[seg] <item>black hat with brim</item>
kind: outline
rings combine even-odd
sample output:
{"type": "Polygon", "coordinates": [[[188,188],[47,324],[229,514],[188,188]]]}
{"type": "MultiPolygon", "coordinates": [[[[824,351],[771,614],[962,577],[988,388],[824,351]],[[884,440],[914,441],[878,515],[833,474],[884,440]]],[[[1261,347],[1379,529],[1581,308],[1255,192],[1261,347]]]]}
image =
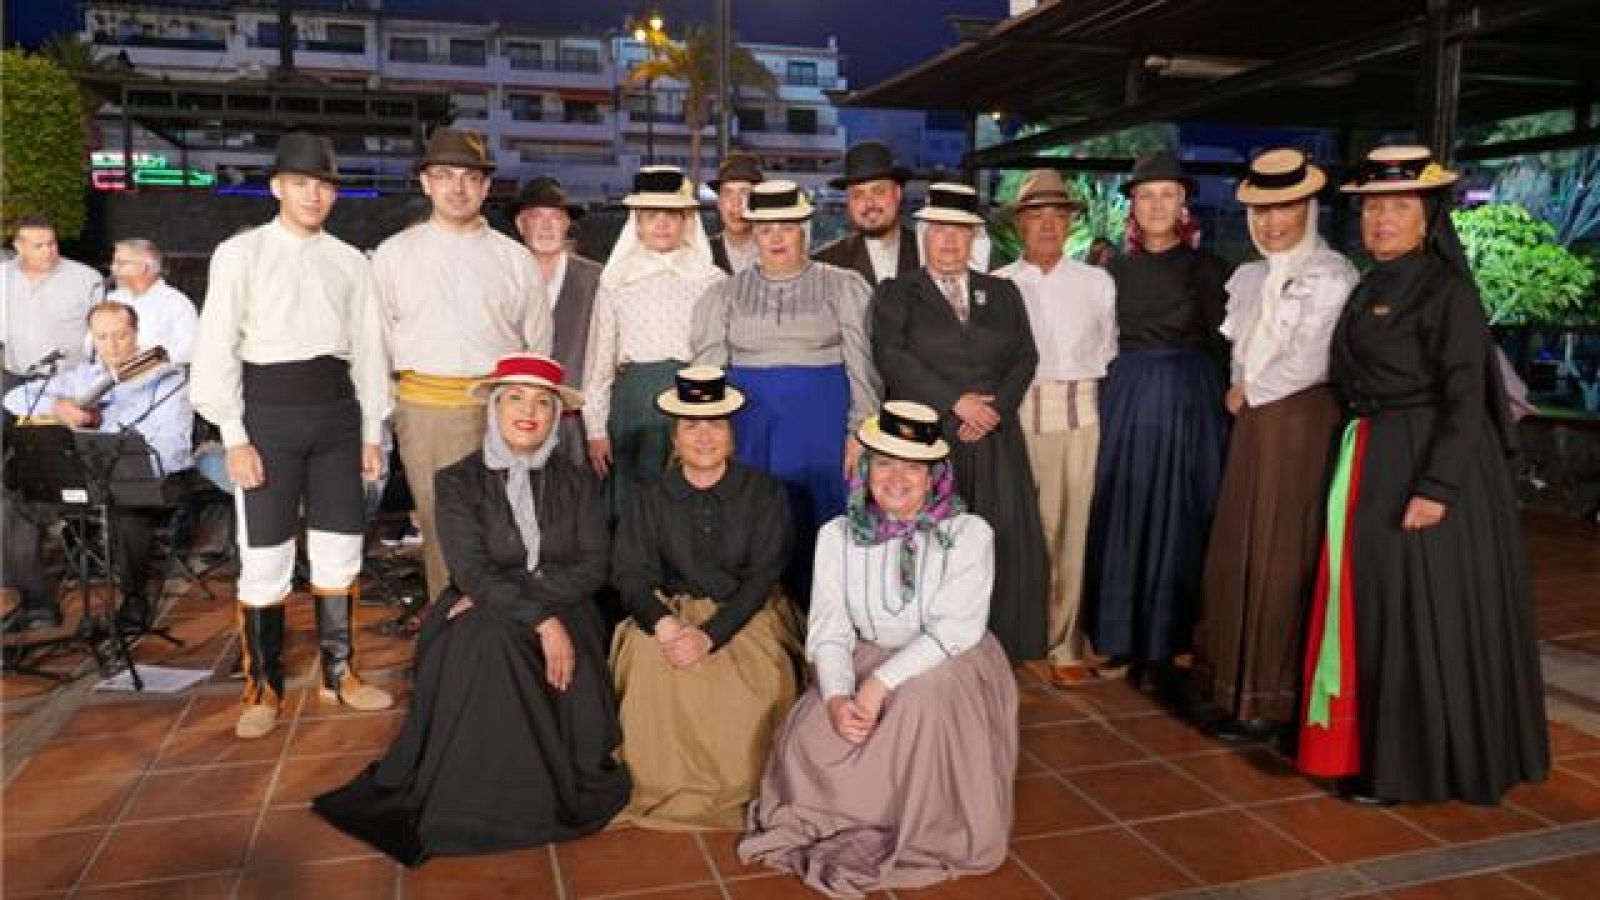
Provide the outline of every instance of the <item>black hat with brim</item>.
{"type": "Polygon", "coordinates": [[[843,190],[854,184],[874,180],[887,179],[903,184],[913,177],[913,171],[895,162],[891,149],[880,141],[864,141],[850,147],[844,155],[844,173],[828,182],[831,188],[843,190]]]}
{"type": "Polygon", "coordinates": [[[1176,157],[1169,150],[1160,149],[1138,159],[1135,164],[1129,178],[1120,188],[1124,196],[1131,196],[1133,188],[1142,183],[1156,181],[1172,181],[1183,185],[1188,196],[1192,198],[1198,191],[1198,183],[1185,172],[1176,157]]]}
{"type": "Polygon", "coordinates": [[[581,205],[571,202],[561,182],[555,178],[546,176],[533,179],[522,186],[516,199],[509,207],[509,217],[514,221],[523,210],[531,208],[555,208],[564,210],[572,220],[581,219],[586,212],[581,205]]]}
{"type": "Polygon", "coordinates": [[[341,180],[332,141],[328,138],[305,132],[290,132],[282,135],[278,142],[272,171],[274,175],[292,173],[303,174],[336,184],[341,180]]]}

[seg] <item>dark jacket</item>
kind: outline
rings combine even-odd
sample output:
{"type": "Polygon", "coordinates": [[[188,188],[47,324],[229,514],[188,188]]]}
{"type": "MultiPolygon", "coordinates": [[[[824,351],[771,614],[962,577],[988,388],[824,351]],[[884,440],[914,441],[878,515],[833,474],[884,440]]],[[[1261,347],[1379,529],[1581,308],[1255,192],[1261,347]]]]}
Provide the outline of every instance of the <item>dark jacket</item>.
{"type": "Polygon", "coordinates": [[[465,458],[439,471],[435,478],[437,531],[451,580],[439,601],[446,603],[463,594],[471,597],[475,605],[534,626],[569,606],[589,603],[605,583],[609,552],[609,538],[599,484],[589,471],[555,453],[542,469],[531,474],[540,531],[540,557],[535,571],[526,570],[526,551],[511,511],[503,473],[488,469],[479,450],[465,458]]]}
{"type": "Polygon", "coordinates": [[[581,387],[594,301],[598,288],[602,267],[599,263],[569,252],[563,284],[553,311],[553,356],[565,369],[566,383],[574,387],[581,387]]]}
{"type": "MultiPolygon", "coordinates": [[[[871,285],[877,284],[865,238],[858,232],[854,232],[818,250],[812,257],[816,260],[856,271],[871,285]]],[[[920,265],[915,232],[909,228],[901,227],[898,247],[898,265],[896,275],[904,275],[918,269],[920,265]]]]}

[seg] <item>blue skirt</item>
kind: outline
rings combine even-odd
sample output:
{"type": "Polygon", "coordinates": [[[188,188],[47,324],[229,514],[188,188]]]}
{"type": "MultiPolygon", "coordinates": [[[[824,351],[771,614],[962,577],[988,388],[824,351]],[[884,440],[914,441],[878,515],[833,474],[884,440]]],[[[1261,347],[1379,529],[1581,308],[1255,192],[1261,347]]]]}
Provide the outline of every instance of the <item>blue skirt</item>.
{"type": "Polygon", "coordinates": [[[799,604],[808,608],[810,575],[816,533],[821,525],[844,512],[848,490],[843,471],[844,446],[847,439],[850,391],[843,364],[822,366],[729,367],[729,381],[746,394],[747,404],[733,419],[738,461],[781,480],[786,489],[795,526],[796,544],[784,581],[799,604]]]}
{"type": "Polygon", "coordinates": [[[1228,429],[1220,368],[1202,352],[1193,348],[1125,349],[1111,365],[1101,393],[1101,440],[1088,534],[1084,593],[1086,628],[1097,653],[1161,663],[1190,646],[1210,526],[1220,487],[1228,429]]]}

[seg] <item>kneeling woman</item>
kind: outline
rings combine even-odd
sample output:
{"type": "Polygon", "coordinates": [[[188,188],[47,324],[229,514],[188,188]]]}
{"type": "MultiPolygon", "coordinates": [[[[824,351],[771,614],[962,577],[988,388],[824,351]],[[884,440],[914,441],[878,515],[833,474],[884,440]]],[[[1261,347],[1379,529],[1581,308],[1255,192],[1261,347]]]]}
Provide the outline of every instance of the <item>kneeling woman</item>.
{"type": "Polygon", "coordinates": [[[630,788],[628,772],[611,758],[619,740],[614,700],[606,674],[601,623],[592,598],[605,582],[608,541],[600,489],[593,476],[554,452],[563,405],[580,406],[582,396],[563,385],[560,364],[532,353],[501,357],[493,374],[472,386],[475,397],[489,396],[487,432],[481,450],[440,471],[436,477],[438,529],[451,580],[417,637],[415,693],[409,718],[387,754],[347,786],[318,797],[313,807],[334,825],[412,867],[435,855],[477,854],[571,839],[600,829],[626,804],[630,788]]]}
{"type": "Polygon", "coordinates": [[[999,867],[1006,857],[1018,747],[1017,699],[1014,678],[1001,645],[985,629],[994,574],[994,532],[980,517],[966,513],[957,495],[935,411],[920,404],[892,401],[857,431],[866,448],[852,482],[847,514],[825,525],[818,538],[807,648],[818,686],[804,695],[778,734],[738,854],[794,873],[812,887],[834,896],[856,896],[881,888],[911,888],[999,867]]]}
{"type": "Polygon", "coordinates": [[[796,626],[789,602],[777,585],[795,541],[784,489],[773,477],[733,462],[734,444],[731,417],[745,402],[741,392],[727,385],[722,369],[698,366],[677,372],[676,387],[657,397],[657,409],[675,419],[671,438],[677,463],[656,484],[646,487],[618,526],[614,581],[633,618],[618,627],[611,654],[625,737],[621,755],[635,780],[634,798],[620,820],[647,827],[729,829],[741,828],[774,730],[791,707],[798,690],[796,626]]]}

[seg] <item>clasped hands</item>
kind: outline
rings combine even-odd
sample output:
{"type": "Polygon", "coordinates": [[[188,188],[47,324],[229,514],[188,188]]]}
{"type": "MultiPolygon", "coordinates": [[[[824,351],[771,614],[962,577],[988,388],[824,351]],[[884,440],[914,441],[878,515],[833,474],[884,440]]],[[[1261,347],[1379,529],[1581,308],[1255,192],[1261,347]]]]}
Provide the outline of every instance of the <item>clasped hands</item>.
{"type": "Polygon", "coordinates": [[[994,394],[962,393],[953,406],[952,410],[960,422],[957,435],[961,441],[971,443],[986,437],[1000,425],[1000,414],[993,408],[994,394]]]}
{"type": "Polygon", "coordinates": [[[827,700],[828,714],[835,730],[843,740],[854,745],[861,745],[870,737],[881,719],[885,702],[891,691],[879,678],[872,676],[860,685],[854,696],[842,695],[832,697],[827,700]]]}
{"type": "Polygon", "coordinates": [[[667,661],[676,668],[685,669],[692,667],[709,655],[713,643],[711,638],[699,627],[687,624],[675,616],[663,616],[655,625],[654,635],[667,661]]]}

